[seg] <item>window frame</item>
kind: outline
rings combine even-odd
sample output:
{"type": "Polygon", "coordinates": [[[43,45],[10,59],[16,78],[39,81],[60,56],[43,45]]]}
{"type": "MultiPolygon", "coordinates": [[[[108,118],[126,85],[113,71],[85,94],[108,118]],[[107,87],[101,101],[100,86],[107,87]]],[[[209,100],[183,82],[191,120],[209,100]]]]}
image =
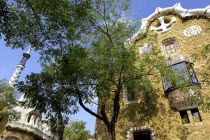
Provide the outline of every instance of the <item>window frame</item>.
{"type": "Polygon", "coordinates": [[[179,110],[180,118],[181,116],[181,121],[182,125],[188,125],[194,123],[194,124],[197,123],[202,123],[202,118],[198,108],[189,108],[191,109],[183,110],[179,110]],[[193,110],[197,112],[199,114],[197,116],[199,117],[199,121],[196,120],[193,116],[196,116],[192,114],[194,113],[192,113],[193,110]],[[185,119],[182,117],[187,117],[188,121],[187,123],[183,123],[183,119],[185,119]],[[187,114],[184,114],[188,116],[182,116],[180,112],[184,112],[187,114]]]}
{"type": "Polygon", "coordinates": [[[123,89],[123,100],[127,103],[137,103],[141,97],[143,93],[142,89],[139,88],[140,85],[139,82],[130,81],[130,82],[123,85],[124,86],[123,89]]]}
{"type": "Polygon", "coordinates": [[[131,95],[129,91],[128,87],[126,87],[126,100],[129,102],[133,102],[137,101],[137,96],[138,92],[136,90],[135,93],[132,93],[132,99],[129,99],[129,95],[131,95]]]}
{"type": "Polygon", "coordinates": [[[202,119],[199,111],[198,108],[193,108],[195,109],[191,109],[190,111],[192,115],[193,121],[195,122],[202,122],[202,119]],[[199,120],[197,121],[196,121],[195,116],[197,116],[199,120]],[[197,113],[197,115],[194,114],[197,113]]]}
{"type": "Polygon", "coordinates": [[[143,134],[146,133],[146,134],[144,134],[150,136],[149,137],[149,140],[151,140],[151,131],[149,130],[142,130],[144,131],[139,131],[133,132],[133,140],[135,140],[135,136],[138,135],[145,135],[143,134]]]}
{"type": "Polygon", "coordinates": [[[177,41],[175,38],[167,38],[169,39],[164,39],[166,40],[162,41],[162,46],[163,52],[167,55],[169,55],[177,52],[179,49],[177,41]],[[173,48],[170,47],[170,51],[171,50],[174,49],[175,51],[174,52],[170,52],[170,54],[168,51],[169,49],[166,48],[170,46],[171,45],[173,45],[173,48]]]}
{"type": "Polygon", "coordinates": [[[190,122],[189,116],[187,112],[187,110],[181,110],[183,111],[179,111],[179,112],[181,119],[182,124],[189,124],[190,122]],[[185,119],[186,122],[184,122],[185,119]]]}
{"type": "MultiPolygon", "coordinates": [[[[183,82],[173,81],[167,79],[167,74],[163,74],[162,77],[163,88],[165,92],[166,93],[170,92],[176,89],[177,89],[176,84],[177,83],[182,83],[189,82],[186,84],[191,85],[200,85],[199,81],[198,80],[197,76],[193,67],[193,63],[186,61],[182,61],[177,63],[176,63],[172,65],[166,67],[170,67],[170,69],[175,73],[180,75],[178,76],[184,75],[183,77],[183,79],[184,77],[183,82]],[[178,70],[175,70],[179,68],[179,67],[175,69],[173,69],[173,66],[177,66],[181,64],[185,65],[184,66],[184,70],[179,72],[178,70]],[[192,76],[193,74],[193,78],[192,76]]],[[[180,78],[179,80],[181,80],[180,78]]]]}

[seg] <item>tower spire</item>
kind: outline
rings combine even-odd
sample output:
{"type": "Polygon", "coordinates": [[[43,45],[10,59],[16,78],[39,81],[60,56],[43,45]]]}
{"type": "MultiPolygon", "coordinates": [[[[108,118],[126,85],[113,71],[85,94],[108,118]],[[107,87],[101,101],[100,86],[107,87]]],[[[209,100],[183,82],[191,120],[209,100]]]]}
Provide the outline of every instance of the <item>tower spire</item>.
{"type": "Polygon", "coordinates": [[[32,48],[31,45],[28,49],[28,51],[24,53],[23,54],[22,60],[20,62],[17,66],[15,71],[9,81],[9,85],[13,87],[17,82],[19,78],[21,73],[24,68],[27,61],[30,57],[30,52],[32,48]]]}

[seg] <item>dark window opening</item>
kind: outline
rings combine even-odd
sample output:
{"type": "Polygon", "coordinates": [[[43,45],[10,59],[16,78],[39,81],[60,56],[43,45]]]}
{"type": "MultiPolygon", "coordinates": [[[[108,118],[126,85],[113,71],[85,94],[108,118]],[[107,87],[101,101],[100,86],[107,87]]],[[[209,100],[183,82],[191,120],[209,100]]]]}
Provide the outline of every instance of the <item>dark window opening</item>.
{"type": "Polygon", "coordinates": [[[186,110],[182,111],[179,112],[181,117],[182,124],[185,124],[190,123],[188,115],[186,110]]]}
{"type": "Polygon", "coordinates": [[[138,83],[134,81],[130,81],[126,86],[126,95],[127,93],[126,97],[127,95],[127,100],[130,101],[136,101],[134,100],[138,99],[139,94],[140,90],[139,87],[139,83],[138,83]]]}
{"type": "Polygon", "coordinates": [[[194,122],[202,122],[202,120],[199,112],[198,109],[192,109],[191,111],[194,122]]]}
{"type": "Polygon", "coordinates": [[[190,84],[195,83],[193,84],[197,84],[199,83],[194,70],[192,66],[194,64],[187,62],[182,62],[171,66],[170,67],[172,71],[175,75],[168,77],[170,76],[164,75],[163,76],[163,81],[164,89],[167,93],[167,91],[172,89],[176,87],[176,84],[188,83],[190,84]]]}
{"type": "Polygon", "coordinates": [[[135,96],[136,93],[136,90],[133,88],[127,88],[127,100],[130,101],[134,101],[135,99],[136,94],[135,96]]]}
{"type": "Polygon", "coordinates": [[[32,114],[29,114],[27,122],[30,122],[30,120],[32,116],[32,114]]]}
{"type": "Polygon", "coordinates": [[[139,132],[133,133],[133,136],[134,140],[150,140],[150,134],[151,136],[150,131],[143,131],[139,132]]]}

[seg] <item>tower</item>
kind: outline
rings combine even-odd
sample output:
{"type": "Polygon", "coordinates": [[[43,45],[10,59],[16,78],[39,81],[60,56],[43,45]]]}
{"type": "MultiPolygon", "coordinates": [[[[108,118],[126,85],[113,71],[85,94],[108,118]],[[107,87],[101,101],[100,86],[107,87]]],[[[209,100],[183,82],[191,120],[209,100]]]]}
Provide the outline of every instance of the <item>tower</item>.
{"type": "MultiPolygon", "coordinates": [[[[201,54],[205,46],[210,43],[210,32],[206,32],[209,27],[210,6],[199,9],[188,9],[182,8],[180,3],[173,5],[175,6],[164,8],[158,8],[148,17],[142,20],[142,24],[140,29],[127,43],[138,47],[139,55],[144,55],[150,52],[152,47],[151,43],[148,38],[151,35],[157,34],[157,46],[162,52],[162,56],[166,57],[166,66],[171,68],[174,73],[183,76],[183,81],[178,81],[181,83],[185,81],[189,82],[189,91],[182,91],[177,88],[173,81],[168,80],[167,74],[162,76],[162,82],[154,84],[153,87],[158,89],[156,94],[152,95],[156,100],[155,105],[149,102],[148,104],[148,108],[144,109],[143,104],[144,97],[142,92],[137,92],[137,97],[130,95],[129,91],[122,93],[121,101],[120,103],[121,107],[118,121],[116,125],[116,140],[137,140],[141,139],[150,140],[206,140],[210,138],[209,132],[210,128],[210,114],[202,111],[202,109],[198,106],[200,99],[203,95],[197,94],[197,91],[203,91],[201,92],[210,95],[209,86],[201,81],[205,81],[204,77],[200,73],[204,71],[209,74],[210,72],[208,67],[203,59],[193,62],[192,54],[196,53],[201,54]],[[195,100],[195,102],[191,102],[191,98],[195,100]],[[149,32],[145,32],[147,28],[149,32]]],[[[102,140],[106,139],[107,133],[105,125],[99,120],[96,121],[96,132],[98,136],[98,140],[102,140]]]]}
{"type": "MultiPolygon", "coordinates": [[[[1,129],[3,128],[3,140],[11,140],[9,139],[16,140],[48,140],[52,139],[50,128],[45,122],[41,122],[45,120],[45,119],[40,113],[33,108],[20,106],[19,105],[13,108],[13,110],[17,112],[19,116],[18,120],[11,120],[5,117],[3,117],[5,122],[1,129]]],[[[28,51],[24,53],[23,54],[22,60],[20,62],[17,66],[15,71],[8,83],[12,88],[16,84],[21,73],[25,67],[27,61],[30,57],[30,55],[31,47],[29,47],[28,51]]],[[[21,101],[25,100],[23,94],[22,97],[18,100],[21,101]]]]}
{"type": "Polygon", "coordinates": [[[14,85],[15,84],[16,84],[19,78],[22,71],[25,67],[25,65],[27,61],[30,57],[31,46],[30,46],[27,52],[23,53],[23,55],[22,59],[19,64],[18,64],[14,73],[10,79],[8,83],[9,83],[9,85],[13,87],[14,85]]]}

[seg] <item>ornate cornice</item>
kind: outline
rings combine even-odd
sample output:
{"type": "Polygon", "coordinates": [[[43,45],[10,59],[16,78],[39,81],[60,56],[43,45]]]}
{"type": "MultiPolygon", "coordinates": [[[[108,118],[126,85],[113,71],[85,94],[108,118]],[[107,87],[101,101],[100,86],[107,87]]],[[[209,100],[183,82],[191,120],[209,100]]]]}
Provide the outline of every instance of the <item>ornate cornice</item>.
{"type": "Polygon", "coordinates": [[[18,129],[29,133],[33,133],[38,136],[44,139],[48,139],[48,140],[52,139],[52,135],[50,129],[50,127],[42,120],[46,120],[45,119],[44,117],[40,117],[40,114],[36,113],[34,113],[35,111],[31,108],[25,108],[21,106],[18,106],[13,109],[19,113],[20,113],[20,118],[18,120],[14,121],[8,121],[6,125],[6,127],[8,127],[14,129],[18,129]]]}
{"type": "Polygon", "coordinates": [[[131,38],[126,41],[127,43],[131,44],[137,39],[139,34],[142,34],[146,32],[146,28],[150,25],[150,23],[162,16],[169,14],[169,13],[173,15],[177,15],[181,17],[182,18],[190,17],[195,16],[199,16],[210,17],[210,5],[204,8],[200,9],[186,9],[182,7],[180,3],[176,3],[175,5],[171,7],[163,8],[157,7],[154,13],[152,14],[148,17],[141,20],[142,24],[138,32],[134,34],[131,38]]]}

